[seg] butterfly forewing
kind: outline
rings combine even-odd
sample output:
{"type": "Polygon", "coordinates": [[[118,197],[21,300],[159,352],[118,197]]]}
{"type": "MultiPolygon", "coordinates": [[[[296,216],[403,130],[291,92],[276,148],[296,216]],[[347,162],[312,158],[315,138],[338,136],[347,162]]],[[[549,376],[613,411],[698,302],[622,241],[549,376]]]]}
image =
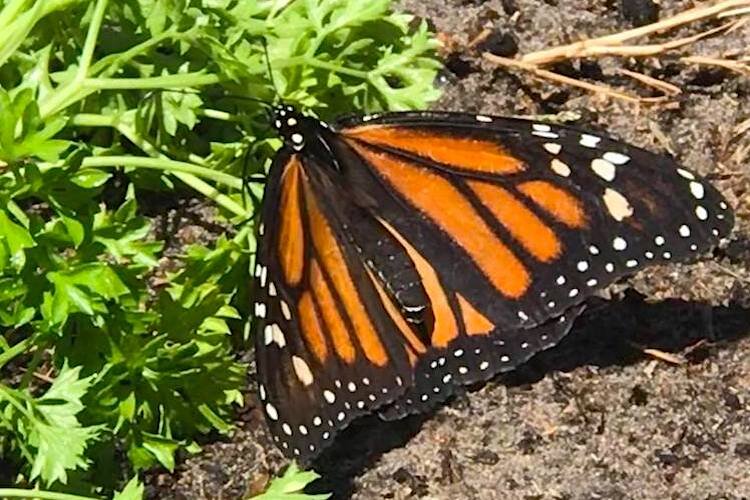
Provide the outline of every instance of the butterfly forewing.
{"type": "Polygon", "coordinates": [[[667,158],[575,129],[517,120],[456,114],[406,114],[371,119],[365,123],[349,123],[340,130],[348,145],[357,152],[391,196],[381,196],[381,215],[410,235],[410,241],[438,267],[451,270],[442,274],[446,287],[485,297],[482,310],[502,326],[527,328],[555,316],[616,279],[652,263],[683,260],[706,250],[727,234],[732,225],[732,215],[720,194],[709,184],[667,158]]]}
{"type": "Polygon", "coordinates": [[[521,120],[448,113],[400,113],[350,119],[331,127],[281,106],[274,124],[287,143],[272,166],[263,206],[263,228],[258,251],[256,315],[261,323],[256,345],[261,399],[275,440],[287,454],[307,462],[355,417],[377,409],[387,419],[429,408],[450,395],[456,386],[477,382],[517,366],[538,351],[551,347],[568,332],[588,295],[627,274],[653,263],[684,260],[708,249],[732,229],[732,215],[720,194],[707,182],[668,159],[610,139],[571,128],[521,120]]]}

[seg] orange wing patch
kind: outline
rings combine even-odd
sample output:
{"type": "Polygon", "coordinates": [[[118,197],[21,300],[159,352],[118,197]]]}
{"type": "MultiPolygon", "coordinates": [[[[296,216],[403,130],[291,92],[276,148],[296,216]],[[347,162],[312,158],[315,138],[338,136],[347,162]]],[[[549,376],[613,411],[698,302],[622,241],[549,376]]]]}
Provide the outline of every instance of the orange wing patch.
{"type": "Polygon", "coordinates": [[[467,335],[472,336],[489,334],[495,327],[493,323],[478,311],[460,294],[456,294],[464,323],[467,335]]]}
{"type": "Polygon", "coordinates": [[[549,262],[559,257],[562,251],[562,245],[552,229],[548,226],[519,200],[509,192],[500,186],[480,181],[469,181],[470,187],[483,203],[518,242],[538,260],[545,262],[549,262]]]}
{"type": "Polygon", "coordinates": [[[385,220],[379,219],[380,223],[401,243],[414,264],[430,301],[434,318],[434,324],[431,339],[432,346],[443,348],[458,335],[458,331],[456,319],[452,311],[446,294],[438,279],[437,274],[434,269],[429,263],[416,249],[391,226],[385,220]]]}
{"type": "Polygon", "coordinates": [[[455,137],[450,135],[437,133],[427,133],[402,127],[375,125],[366,125],[343,132],[343,135],[371,144],[395,148],[439,162],[459,169],[492,174],[513,174],[525,170],[525,164],[519,159],[511,155],[496,143],[477,139],[455,137]]]}
{"type": "Polygon", "coordinates": [[[304,266],[304,236],[300,206],[299,186],[302,173],[301,163],[294,155],[285,169],[282,180],[280,224],[280,232],[277,250],[282,271],[287,284],[293,286],[297,285],[302,277],[304,266]]]}
{"type": "MultiPolygon", "coordinates": [[[[305,193],[313,244],[321,260],[321,264],[330,278],[352,323],[353,331],[359,342],[367,358],[377,366],[384,366],[388,361],[388,356],[363,304],[360,300],[358,292],[349,272],[341,250],[337,241],[318,206],[311,191],[307,189],[305,193]]],[[[324,307],[321,301],[321,307],[325,318],[326,310],[334,311],[338,316],[332,294],[328,291],[331,302],[330,306],[324,307]]],[[[322,278],[322,273],[318,272],[320,278],[313,277],[313,282],[320,282],[319,288],[323,291],[323,284],[327,291],[327,285],[322,278]]]]}
{"type": "Polygon", "coordinates": [[[535,203],[559,221],[568,226],[574,228],[584,228],[587,224],[584,210],[580,201],[567,191],[546,181],[529,181],[523,183],[518,186],[519,191],[530,197],[535,203]]]}
{"type": "Polygon", "coordinates": [[[312,297],[310,292],[305,292],[301,297],[298,304],[298,309],[300,317],[300,323],[302,336],[308,348],[319,362],[324,363],[328,356],[328,349],[325,338],[323,335],[324,330],[317,315],[312,297]]]}
{"type": "Polygon", "coordinates": [[[311,286],[319,305],[322,315],[335,350],[338,357],[348,364],[354,363],[356,355],[355,348],[349,335],[347,327],[339,312],[334,298],[317,263],[313,261],[311,268],[311,286]]]}
{"type": "Polygon", "coordinates": [[[447,233],[455,242],[463,248],[498,291],[507,297],[517,298],[523,295],[530,285],[530,273],[518,258],[492,231],[466,198],[449,181],[427,169],[423,169],[386,153],[373,151],[353,141],[349,142],[355,150],[372,164],[375,169],[389,181],[392,186],[447,233]]]}

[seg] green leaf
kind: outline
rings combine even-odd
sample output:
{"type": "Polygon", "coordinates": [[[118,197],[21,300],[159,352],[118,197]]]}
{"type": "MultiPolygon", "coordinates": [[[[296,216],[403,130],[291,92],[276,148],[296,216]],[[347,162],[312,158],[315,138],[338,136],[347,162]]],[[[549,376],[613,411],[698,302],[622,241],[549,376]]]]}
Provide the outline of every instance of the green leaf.
{"type": "Polygon", "coordinates": [[[144,497],[145,487],[139,480],[137,476],[134,476],[126,485],[123,490],[115,493],[112,500],[142,500],[144,497]]]}
{"type": "MultiPolygon", "coordinates": [[[[176,450],[194,450],[198,434],[231,429],[234,405],[240,404],[247,367],[237,361],[234,344],[250,331],[252,295],[250,269],[257,245],[250,227],[264,186],[253,182],[248,198],[237,189],[246,174],[264,174],[281,143],[268,123],[265,107],[256,100],[271,102],[280,97],[325,120],[349,112],[425,107],[438,96],[432,84],[437,73],[436,42],[424,23],[416,27],[410,16],[391,12],[392,0],[349,2],[342,0],[138,0],[126,2],[71,0],[10,0],[0,6],[0,25],[7,36],[0,48],[0,323],[8,332],[28,338],[34,349],[14,356],[7,375],[18,387],[0,386],[0,436],[3,458],[16,465],[32,488],[54,480],[56,491],[101,496],[138,468],[162,464],[172,467],[176,450]],[[44,388],[33,376],[39,364],[76,367],[82,374],[95,376],[77,405],[34,399],[44,388]],[[52,420],[57,403],[79,409],[63,433],[52,420]],[[269,77],[262,38],[267,41],[275,88],[269,77]],[[91,427],[99,432],[100,443],[92,447],[91,427]],[[201,227],[198,238],[190,238],[193,227],[201,227]],[[51,456],[64,459],[57,470],[51,456]]],[[[302,485],[290,480],[282,492],[288,499],[302,485]]]]}
{"type": "Polygon", "coordinates": [[[86,469],[89,464],[84,455],[86,449],[99,434],[103,426],[82,426],[76,416],[84,409],[81,399],[89,389],[91,384],[91,377],[79,378],[80,367],[71,368],[65,364],[47,392],[37,400],[34,406],[35,416],[30,420],[31,428],[29,442],[36,450],[30,476],[32,480],[39,477],[47,484],[57,482],[66,483],[69,470],[86,469]]]}
{"type": "Polygon", "coordinates": [[[174,454],[181,444],[177,441],[168,439],[158,435],[148,433],[144,433],[142,447],[151,453],[160,464],[170,471],[174,470],[175,465],[174,454]]]}
{"type": "Polygon", "coordinates": [[[45,292],[42,310],[44,316],[52,324],[63,324],[71,313],[80,312],[89,316],[106,312],[106,306],[103,300],[115,300],[129,293],[129,289],[110,265],[102,262],[84,264],[68,270],[51,272],[47,274],[47,278],[54,287],[54,293],[45,292]]]}
{"type": "Polygon", "coordinates": [[[4,210],[0,209],[0,272],[9,266],[18,271],[25,265],[25,250],[35,246],[35,242],[27,229],[20,225],[12,221],[4,210]]]}
{"type": "Polygon", "coordinates": [[[188,94],[171,92],[167,92],[162,95],[162,100],[164,111],[164,126],[167,133],[173,136],[176,134],[178,124],[182,124],[186,125],[188,129],[192,129],[196,124],[198,120],[196,112],[202,106],[203,102],[201,98],[195,94],[188,94]]]}
{"type": "Polygon", "coordinates": [[[72,176],[70,180],[77,185],[85,189],[89,189],[98,188],[104,185],[112,176],[112,174],[108,172],[96,169],[86,168],[88,169],[82,169],[78,171],[72,176]]]}
{"type": "Polygon", "coordinates": [[[0,160],[9,163],[30,158],[37,158],[47,161],[57,160],[62,152],[70,146],[70,142],[52,138],[60,132],[65,126],[67,121],[65,117],[59,116],[46,120],[41,119],[38,106],[31,89],[21,89],[13,98],[0,86],[0,143],[0,160]]]}
{"type": "Polygon", "coordinates": [[[307,495],[302,492],[305,487],[320,477],[320,476],[313,471],[301,471],[295,463],[291,463],[284,473],[282,477],[274,479],[263,494],[253,497],[255,500],[323,500],[330,498],[330,494],[307,495]]]}

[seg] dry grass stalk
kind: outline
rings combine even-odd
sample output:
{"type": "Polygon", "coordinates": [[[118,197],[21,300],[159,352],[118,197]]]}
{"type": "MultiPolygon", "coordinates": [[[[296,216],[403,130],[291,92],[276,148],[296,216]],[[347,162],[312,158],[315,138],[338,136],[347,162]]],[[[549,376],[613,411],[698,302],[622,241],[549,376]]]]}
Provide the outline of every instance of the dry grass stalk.
{"type": "Polygon", "coordinates": [[[665,94],[671,96],[679,95],[682,91],[679,87],[659,79],[640,73],[623,68],[617,68],[616,73],[632,78],[665,94]]]}
{"type": "MultiPolygon", "coordinates": [[[[612,48],[623,45],[627,41],[653,34],[665,32],[684,25],[707,19],[716,18],[721,14],[736,10],[740,8],[750,8],[750,0],[724,0],[713,5],[696,7],[666,19],[637,28],[614,34],[586,40],[531,53],[521,57],[522,61],[536,65],[544,65],[563,60],[597,55],[597,51],[610,54],[613,52],[606,52],[606,48],[612,48]]],[[[742,11],[739,15],[747,14],[742,11]]]]}
{"type": "Polygon", "coordinates": [[[484,58],[491,62],[504,67],[521,69],[529,72],[540,79],[551,81],[583,89],[588,91],[614,97],[626,101],[636,103],[647,104],[664,103],[667,99],[664,97],[642,97],[624,93],[602,84],[595,84],[556,73],[519,60],[505,58],[488,53],[484,53],[484,58]]]}
{"type": "Polygon", "coordinates": [[[683,365],[687,363],[687,360],[682,356],[652,348],[647,348],[633,342],[629,342],[630,345],[635,348],[647,355],[659,360],[675,365],[683,365]]]}
{"type": "Polygon", "coordinates": [[[695,56],[687,56],[680,59],[683,62],[702,65],[715,66],[719,67],[750,77],[750,65],[739,61],[717,57],[695,56]]]}
{"type": "MultiPolygon", "coordinates": [[[[746,23],[750,14],[750,0],[722,0],[709,5],[701,5],[655,23],[622,32],[543,50],[524,55],[517,59],[510,59],[485,53],[483,58],[497,65],[526,71],[538,78],[578,88],[638,104],[662,104],[670,102],[668,97],[682,93],[678,87],[649,76],[627,70],[620,70],[621,74],[631,77],[646,85],[659,90],[666,95],[661,97],[642,97],[623,92],[602,84],[588,82],[565,76],[542,68],[542,66],[565,60],[589,57],[613,56],[620,57],[639,57],[656,56],[694,43],[702,39],[722,33],[729,33],[746,23]],[[695,22],[728,17],[740,17],[722,25],[691,36],[656,44],[624,45],[628,41],[649,35],[661,33],[695,22]]],[[[750,77],[750,65],[746,64],[745,58],[731,59],[720,57],[686,56],[679,60],[685,63],[718,66],[750,77]]],[[[483,32],[471,42],[472,49],[489,34],[483,32]]]]}

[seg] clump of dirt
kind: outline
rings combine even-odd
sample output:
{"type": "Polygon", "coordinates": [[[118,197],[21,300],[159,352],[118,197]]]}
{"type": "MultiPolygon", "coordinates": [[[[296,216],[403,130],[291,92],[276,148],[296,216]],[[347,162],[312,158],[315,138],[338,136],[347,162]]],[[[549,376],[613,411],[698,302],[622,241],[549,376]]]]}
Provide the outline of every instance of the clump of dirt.
{"type": "MultiPolygon", "coordinates": [[[[386,424],[374,417],[361,420],[342,434],[332,450],[316,466],[323,476],[314,489],[334,492],[337,498],[517,498],[521,499],[645,498],[750,498],[750,242],[750,172],[743,151],[750,142],[750,134],[738,135],[736,126],[750,117],[750,78],[727,71],[687,65],[670,58],[635,60],[610,58],[565,65],[554,69],[575,76],[596,75],[602,82],[644,95],[652,91],[614,73],[615,68],[624,67],[667,80],[683,90],[675,106],[639,106],[531,79],[527,74],[498,69],[464,48],[484,27],[496,33],[485,46],[511,55],[625,30],[640,22],[637,14],[620,11],[628,2],[605,0],[493,0],[487,1],[401,0],[402,8],[430,21],[451,42],[454,52],[445,81],[445,95],[435,108],[503,115],[532,115],[576,110],[582,117],[576,125],[591,128],[651,150],[672,153],[689,168],[710,176],[736,209],[737,225],[730,244],[697,264],[664,266],[644,272],[607,291],[608,300],[597,300],[558,347],[537,356],[519,370],[461,394],[433,413],[386,424]],[[673,355],[651,357],[646,348],[673,355]]],[[[237,498],[261,490],[266,480],[276,474],[283,461],[268,438],[250,380],[247,405],[232,440],[208,443],[203,454],[184,460],[174,475],[156,474],[150,480],[151,496],[161,498],[237,498]]],[[[726,35],[701,41],[690,48],[691,54],[710,55],[750,47],[750,24],[726,35]]],[[[657,13],[663,18],[684,9],[685,1],[661,0],[657,13]]]]}

